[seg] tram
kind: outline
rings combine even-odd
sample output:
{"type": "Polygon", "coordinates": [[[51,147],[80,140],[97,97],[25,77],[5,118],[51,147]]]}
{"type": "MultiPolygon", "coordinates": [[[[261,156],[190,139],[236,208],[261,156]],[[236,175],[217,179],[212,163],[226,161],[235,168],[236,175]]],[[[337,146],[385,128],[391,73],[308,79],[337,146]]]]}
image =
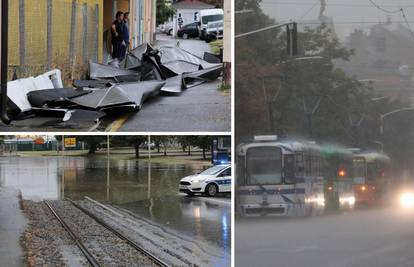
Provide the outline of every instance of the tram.
{"type": "Polygon", "coordinates": [[[321,147],[313,142],[300,141],[278,140],[277,136],[256,136],[252,142],[242,144],[238,147],[237,156],[237,205],[242,216],[307,216],[323,214],[325,204],[324,193],[324,176],[323,176],[325,160],[322,153],[321,147]]]}
{"type": "Polygon", "coordinates": [[[388,192],[387,191],[390,185],[389,173],[390,167],[390,158],[383,153],[373,152],[366,152],[366,153],[356,150],[353,155],[354,175],[354,190],[356,205],[361,206],[374,206],[382,204],[386,199],[388,192]]]}
{"type": "Polygon", "coordinates": [[[323,145],[321,149],[326,162],[324,177],[325,179],[324,189],[325,197],[325,211],[336,211],[340,209],[350,209],[354,208],[355,202],[353,183],[353,154],[350,150],[343,147],[332,145],[323,145]]]}

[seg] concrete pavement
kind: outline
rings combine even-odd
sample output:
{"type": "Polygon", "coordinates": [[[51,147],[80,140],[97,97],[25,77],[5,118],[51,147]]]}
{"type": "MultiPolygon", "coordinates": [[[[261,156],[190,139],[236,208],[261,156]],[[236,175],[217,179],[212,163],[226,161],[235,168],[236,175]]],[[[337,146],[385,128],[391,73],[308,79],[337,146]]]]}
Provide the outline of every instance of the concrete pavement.
{"type": "Polygon", "coordinates": [[[18,191],[13,189],[3,188],[0,187],[0,252],[1,266],[16,267],[24,266],[23,256],[23,252],[19,242],[20,236],[24,230],[26,225],[26,218],[24,217],[20,208],[20,200],[18,191]]]}

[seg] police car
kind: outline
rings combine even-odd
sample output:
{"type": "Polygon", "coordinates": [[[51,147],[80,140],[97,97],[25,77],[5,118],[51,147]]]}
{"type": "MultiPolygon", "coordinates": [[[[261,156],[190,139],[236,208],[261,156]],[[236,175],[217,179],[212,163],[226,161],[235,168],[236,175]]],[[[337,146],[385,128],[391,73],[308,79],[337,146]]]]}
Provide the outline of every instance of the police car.
{"type": "Polygon", "coordinates": [[[223,164],[214,166],[198,174],[185,177],[180,180],[179,191],[191,196],[197,193],[204,194],[211,197],[215,196],[218,193],[227,192],[231,192],[231,168],[230,164],[223,164]]]}

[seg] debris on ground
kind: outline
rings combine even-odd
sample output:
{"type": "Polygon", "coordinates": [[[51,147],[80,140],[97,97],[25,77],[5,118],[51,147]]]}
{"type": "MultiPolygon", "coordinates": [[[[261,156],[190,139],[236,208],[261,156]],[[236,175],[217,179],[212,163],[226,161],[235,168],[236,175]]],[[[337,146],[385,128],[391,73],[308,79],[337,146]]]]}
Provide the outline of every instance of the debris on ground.
{"type": "Polygon", "coordinates": [[[180,95],[185,89],[218,79],[222,73],[222,64],[211,55],[205,57],[207,60],[198,57],[178,47],[170,46],[163,46],[156,48],[148,44],[144,44],[128,52],[123,61],[114,60],[105,65],[89,61],[89,80],[73,80],[73,88],[64,88],[60,70],[53,70],[38,76],[15,80],[8,83],[8,91],[10,116],[15,120],[21,120],[34,117],[52,117],[46,124],[60,126],[68,124],[75,125],[85,122],[100,122],[102,118],[108,115],[121,115],[128,112],[137,112],[143,108],[145,101],[155,97],[170,95],[180,95]]]}

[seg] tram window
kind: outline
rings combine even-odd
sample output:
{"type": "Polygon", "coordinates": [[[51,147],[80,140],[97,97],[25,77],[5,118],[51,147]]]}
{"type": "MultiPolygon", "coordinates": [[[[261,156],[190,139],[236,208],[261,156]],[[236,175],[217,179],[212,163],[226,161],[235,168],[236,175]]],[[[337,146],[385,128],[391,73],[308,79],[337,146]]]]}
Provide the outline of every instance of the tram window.
{"type": "Polygon", "coordinates": [[[250,148],[247,152],[246,168],[247,172],[246,176],[247,180],[247,184],[253,185],[262,184],[282,184],[282,153],[280,148],[274,147],[253,147],[255,148],[250,148]]]}
{"type": "Polygon", "coordinates": [[[295,154],[296,160],[296,175],[301,176],[303,176],[305,168],[304,167],[304,161],[303,152],[300,152],[295,154]]]}
{"type": "Polygon", "coordinates": [[[295,180],[294,155],[285,155],[284,158],[284,179],[285,183],[289,184],[297,182],[295,180]]]}

